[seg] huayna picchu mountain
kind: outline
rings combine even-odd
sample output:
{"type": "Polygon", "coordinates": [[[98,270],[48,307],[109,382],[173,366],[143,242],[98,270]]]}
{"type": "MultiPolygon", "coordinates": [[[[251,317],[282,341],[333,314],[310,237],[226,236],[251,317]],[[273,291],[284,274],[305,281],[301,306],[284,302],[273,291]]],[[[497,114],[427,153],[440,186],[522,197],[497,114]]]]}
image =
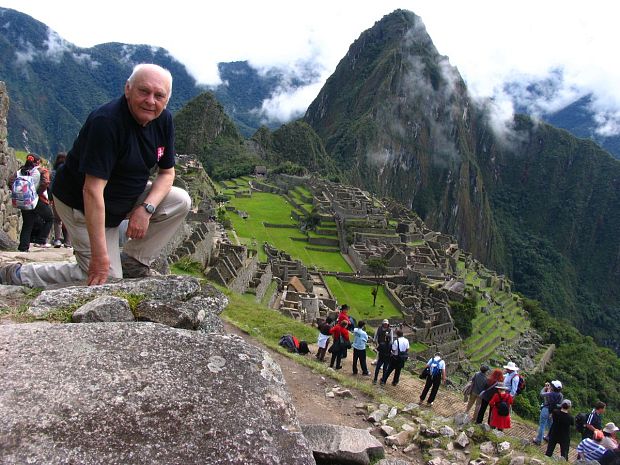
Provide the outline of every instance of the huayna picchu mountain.
{"type": "Polygon", "coordinates": [[[591,141],[578,139],[564,131],[519,115],[502,131],[494,120],[488,104],[473,101],[459,72],[436,49],[419,16],[399,9],[380,20],[354,42],[303,118],[313,127],[349,182],[398,200],[414,209],[431,228],[455,235],[461,246],[488,264],[510,275],[519,291],[538,299],[555,315],[569,318],[584,331],[618,350],[620,306],[620,163],[591,141]]]}

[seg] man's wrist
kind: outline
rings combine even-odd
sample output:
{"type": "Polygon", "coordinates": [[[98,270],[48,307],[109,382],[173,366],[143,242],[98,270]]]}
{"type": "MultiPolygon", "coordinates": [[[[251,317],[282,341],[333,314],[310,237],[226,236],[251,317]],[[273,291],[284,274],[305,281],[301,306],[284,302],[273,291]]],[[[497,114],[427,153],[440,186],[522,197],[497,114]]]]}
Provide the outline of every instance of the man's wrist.
{"type": "Polygon", "coordinates": [[[151,215],[155,212],[156,208],[155,206],[149,203],[145,202],[144,201],[141,205],[146,211],[148,213],[151,215]]]}

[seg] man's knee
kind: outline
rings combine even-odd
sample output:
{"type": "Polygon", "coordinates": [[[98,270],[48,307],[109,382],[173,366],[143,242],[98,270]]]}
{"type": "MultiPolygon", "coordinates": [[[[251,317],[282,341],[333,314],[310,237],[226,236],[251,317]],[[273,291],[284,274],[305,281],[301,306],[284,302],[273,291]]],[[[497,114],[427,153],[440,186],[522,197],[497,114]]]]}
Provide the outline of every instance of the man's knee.
{"type": "Polygon", "coordinates": [[[171,200],[177,209],[185,215],[190,211],[192,202],[191,198],[185,190],[178,187],[173,186],[169,194],[168,195],[171,200]]]}

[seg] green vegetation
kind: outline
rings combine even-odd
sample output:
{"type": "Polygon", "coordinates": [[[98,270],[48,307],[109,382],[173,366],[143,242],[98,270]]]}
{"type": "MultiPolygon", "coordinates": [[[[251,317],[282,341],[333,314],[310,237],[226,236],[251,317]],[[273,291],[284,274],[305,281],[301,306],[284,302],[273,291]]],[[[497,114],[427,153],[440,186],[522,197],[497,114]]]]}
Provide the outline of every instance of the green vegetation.
{"type": "Polygon", "coordinates": [[[385,318],[397,318],[402,319],[403,315],[394,305],[389,299],[384,288],[381,288],[377,296],[377,306],[373,306],[373,298],[372,291],[376,286],[370,285],[352,283],[340,280],[334,276],[324,276],[325,280],[330,290],[340,303],[347,303],[350,308],[349,314],[358,320],[373,320],[385,318]]]}
{"type": "Polygon", "coordinates": [[[462,339],[466,339],[472,335],[473,321],[476,315],[476,301],[470,298],[466,298],[461,302],[450,302],[451,311],[454,323],[462,339]]]}
{"type": "Polygon", "coordinates": [[[193,276],[199,278],[204,278],[203,270],[203,266],[198,262],[192,260],[188,257],[181,257],[177,262],[173,263],[170,267],[171,273],[179,275],[188,275],[193,276]]]}
{"type": "Polygon", "coordinates": [[[550,362],[546,365],[544,373],[528,374],[527,381],[528,389],[515,400],[515,409],[521,416],[536,420],[539,414],[539,392],[545,381],[556,379],[562,380],[564,387],[563,392],[565,397],[573,401],[573,414],[588,411],[596,401],[601,400],[608,404],[604,420],[618,423],[620,419],[620,387],[618,383],[620,376],[620,360],[611,350],[602,348],[595,344],[591,337],[582,335],[566,320],[551,317],[536,301],[524,299],[524,307],[528,312],[533,325],[543,337],[546,344],[556,344],[556,350],[550,362]]]}
{"type": "Polygon", "coordinates": [[[300,260],[307,266],[325,270],[351,272],[350,267],[339,252],[327,251],[308,250],[307,236],[299,231],[297,222],[291,218],[292,206],[281,196],[276,194],[257,192],[253,192],[251,198],[231,198],[230,204],[238,210],[248,212],[248,218],[243,218],[235,213],[229,212],[228,216],[237,235],[241,242],[257,250],[261,261],[267,261],[262,245],[266,242],[279,249],[287,252],[294,258],[300,260]],[[266,227],[265,223],[291,226],[286,228],[276,227],[266,227]]]}

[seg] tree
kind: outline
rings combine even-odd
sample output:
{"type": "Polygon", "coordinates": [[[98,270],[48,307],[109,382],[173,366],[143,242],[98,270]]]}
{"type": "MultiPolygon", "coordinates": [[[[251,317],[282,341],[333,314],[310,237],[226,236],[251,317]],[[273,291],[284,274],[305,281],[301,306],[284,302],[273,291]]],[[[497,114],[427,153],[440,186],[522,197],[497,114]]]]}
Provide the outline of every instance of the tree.
{"type": "Polygon", "coordinates": [[[384,258],[372,258],[367,261],[366,265],[369,271],[375,276],[376,282],[376,287],[372,290],[373,302],[373,306],[376,306],[376,297],[377,297],[380,280],[380,278],[386,274],[388,269],[387,262],[384,258]]]}

